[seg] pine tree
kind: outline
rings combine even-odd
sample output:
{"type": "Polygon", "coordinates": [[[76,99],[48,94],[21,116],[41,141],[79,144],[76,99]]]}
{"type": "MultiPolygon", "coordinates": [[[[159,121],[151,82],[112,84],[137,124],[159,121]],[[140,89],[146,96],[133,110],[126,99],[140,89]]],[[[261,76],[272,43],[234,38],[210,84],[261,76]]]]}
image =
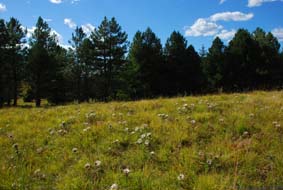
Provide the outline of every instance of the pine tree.
{"type": "Polygon", "coordinates": [[[73,63],[71,67],[72,72],[75,83],[75,88],[74,92],[76,95],[75,94],[75,99],[80,102],[81,101],[83,101],[82,89],[83,77],[84,66],[83,61],[83,54],[84,56],[83,48],[82,48],[84,40],[86,39],[86,35],[81,27],[77,27],[75,30],[75,33],[72,34],[72,41],[70,42],[73,48],[72,50],[71,48],[71,52],[73,56],[73,63]]]}
{"type": "Polygon", "coordinates": [[[95,66],[97,69],[97,77],[99,77],[102,84],[101,89],[102,87],[102,99],[107,100],[107,98],[111,98],[115,97],[117,89],[115,89],[115,80],[119,75],[121,71],[122,65],[126,64],[125,54],[127,51],[128,42],[127,41],[127,33],[123,32],[121,27],[113,17],[110,21],[105,17],[100,26],[93,31],[90,37],[92,42],[95,47],[95,53],[94,51],[95,61],[95,66]]]}
{"type": "Polygon", "coordinates": [[[163,81],[165,82],[165,86],[163,88],[166,92],[168,95],[175,95],[179,93],[185,93],[187,89],[186,87],[186,83],[185,79],[188,73],[187,72],[184,68],[185,68],[188,63],[187,48],[187,42],[185,38],[178,32],[174,31],[171,35],[167,41],[165,45],[164,52],[166,63],[164,67],[165,71],[164,76],[165,74],[163,81]]]}
{"type": "Polygon", "coordinates": [[[209,48],[206,60],[205,70],[205,74],[207,77],[207,81],[210,89],[215,90],[222,87],[223,77],[223,68],[225,56],[224,52],[225,48],[224,44],[219,37],[216,37],[213,42],[211,47],[209,48]]]}
{"type": "Polygon", "coordinates": [[[51,83],[54,78],[51,78],[55,68],[51,58],[51,54],[56,50],[56,36],[51,35],[51,29],[45,21],[40,17],[37,22],[36,28],[32,36],[30,43],[31,49],[30,48],[28,69],[30,74],[28,79],[36,102],[36,106],[39,107],[41,104],[41,98],[48,98],[48,92],[51,87],[51,83]]]}
{"type": "Polygon", "coordinates": [[[277,38],[274,37],[272,33],[266,33],[263,29],[259,28],[257,28],[253,33],[253,37],[254,39],[257,43],[259,47],[259,52],[258,56],[259,58],[255,69],[256,71],[256,77],[255,79],[258,84],[263,88],[270,88],[273,86],[278,85],[278,81],[280,81],[280,66],[279,61],[280,63],[279,53],[280,45],[277,39],[277,38]]]}
{"type": "Polygon", "coordinates": [[[1,19],[0,20],[0,59],[0,107],[2,107],[6,101],[7,99],[7,87],[8,89],[6,73],[7,65],[7,54],[8,38],[8,34],[6,24],[5,25],[5,20],[1,19]]]}
{"type": "Polygon", "coordinates": [[[11,18],[9,22],[7,23],[8,39],[9,39],[8,44],[8,53],[7,51],[8,59],[8,72],[10,76],[10,80],[11,90],[13,97],[13,105],[16,106],[17,104],[18,95],[20,83],[22,80],[24,76],[22,75],[24,68],[23,48],[23,44],[26,42],[22,39],[25,37],[25,32],[22,28],[21,24],[15,18],[11,18]]]}
{"type": "Polygon", "coordinates": [[[163,59],[162,46],[160,40],[149,27],[145,32],[141,33],[142,32],[137,32],[132,43],[129,53],[129,57],[131,64],[136,65],[137,71],[136,81],[142,85],[139,88],[137,93],[139,97],[145,97],[150,98],[159,95],[161,91],[161,86],[164,81],[161,80],[161,75],[160,70],[163,63],[163,59]]]}

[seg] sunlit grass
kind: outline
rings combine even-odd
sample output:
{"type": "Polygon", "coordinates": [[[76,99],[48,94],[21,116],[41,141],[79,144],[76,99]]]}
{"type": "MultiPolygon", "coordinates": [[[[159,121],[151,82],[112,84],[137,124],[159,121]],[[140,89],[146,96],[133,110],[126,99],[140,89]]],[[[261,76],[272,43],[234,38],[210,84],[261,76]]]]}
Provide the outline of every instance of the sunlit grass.
{"type": "Polygon", "coordinates": [[[126,189],[133,190],[144,189],[161,190],[186,189],[208,189],[223,190],[249,187],[272,186],[283,186],[283,92],[255,92],[248,94],[214,95],[210,96],[147,100],[136,102],[77,104],[53,107],[34,108],[29,105],[16,108],[5,108],[0,110],[0,189],[126,189]]]}

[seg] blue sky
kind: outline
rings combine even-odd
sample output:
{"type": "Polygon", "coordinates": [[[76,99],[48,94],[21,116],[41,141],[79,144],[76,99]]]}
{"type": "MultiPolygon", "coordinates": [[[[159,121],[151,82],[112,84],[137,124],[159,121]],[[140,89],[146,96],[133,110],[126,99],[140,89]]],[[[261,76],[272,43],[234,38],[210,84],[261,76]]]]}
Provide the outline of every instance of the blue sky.
{"type": "Polygon", "coordinates": [[[236,30],[240,28],[246,28],[252,31],[259,26],[267,31],[271,31],[278,37],[281,42],[283,41],[283,0],[138,0],[140,1],[132,0],[0,0],[0,18],[7,20],[12,16],[17,18],[31,32],[39,16],[43,17],[54,31],[60,36],[60,43],[67,45],[75,26],[84,26],[85,31],[87,32],[100,24],[104,16],[110,17],[114,16],[122,27],[128,34],[130,42],[137,30],[143,31],[149,26],[160,37],[163,45],[173,30],[179,31],[186,36],[189,44],[193,44],[198,51],[202,45],[208,48],[216,35],[220,37],[227,43],[233,36],[236,30]]]}

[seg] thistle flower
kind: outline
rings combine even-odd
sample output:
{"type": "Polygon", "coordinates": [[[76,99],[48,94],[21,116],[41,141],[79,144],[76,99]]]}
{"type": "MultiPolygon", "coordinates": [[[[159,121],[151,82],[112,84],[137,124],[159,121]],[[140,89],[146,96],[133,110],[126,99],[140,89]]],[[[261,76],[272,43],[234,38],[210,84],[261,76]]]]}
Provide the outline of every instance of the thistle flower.
{"type": "Polygon", "coordinates": [[[207,162],[208,165],[212,165],[212,160],[210,159],[208,159],[207,162]]]}
{"type": "Polygon", "coordinates": [[[129,168],[125,168],[124,170],[123,168],[123,173],[127,176],[128,176],[130,172],[131,172],[129,168]]]}
{"type": "Polygon", "coordinates": [[[118,190],[118,185],[115,183],[111,185],[110,190],[118,190]]]}
{"type": "Polygon", "coordinates": [[[151,143],[150,142],[149,140],[146,140],[144,144],[147,146],[151,143]]]}
{"type": "Polygon", "coordinates": [[[43,152],[43,148],[41,147],[39,148],[37,148],[36,152],[39,154],[43,152]]]}
{"type": "Polygon", "coordinates": [[[117,138],[114,142],[113,140],[113,144],[115,144],[119,143],[119,140],[117,138]]]}
{"type": "Polygon", "coordinates": [[[144,128],[146,128],[150,125],[146,124],[143,124],[142,127],[144,128]]]}
{"type": "Polygon", "coordinates": [[[185,179],[185,175],[181,173],[182,174],[178,174],[180,175],[176,178],[180,181],[181,181],[185,179]]]}
{"type": "Polygon", "coordinates": [[[84,129],[83,128],[83,132],[86,132],[90,130],[92,128],[88,127],[84,129]]]}
{"type": "Polygon", "coordinates": [[[98,161],[95,161],[95,166],[98,167],[100,166],[102,162],[100,160],[96,160],[98,161]]]}
{"type": "Polygon", "coordinates": [[[140,137],[137,141],[137,144],[142,144],[143,141],[140,137]]]}
{"type": "Polygon", "coordinates": [[[143,139],[146,137],[146,134],[142,134],[140,138],[143,139]]]}
{"type": "Polygon", "coordinates": [[[156,152],[152,151],[150,153],[151,156],[155,155],[155,153],[156,152]]]}
{"type": "Polygon", "coordinates": [[[50,130],[49,133],[50,135],[54,135],[55,131],[54,130],[50,130]]]}
{"type": "Polygon", "coordinates": [[[66,127],[66,121],[62,121],[60,125],[60,127],[66,127]]]}
{"type": "Polygon", "coordinates": [[[36,175],[36,176],[40,174],[41,171],[42,170],[38,169],[34,171],[34,175],[36,175]]]}
{"type": "Polygon", "coordinates": [[[86,163],[84,167],[86,169],[90,169],[91,167],[90,163],[86,163]]]}
{"type": "Polygon", "coordinates": [[[18,144],[16,142],[14,145],[13,143],[13,148],[17,150],[18,148],[18,144]]]}
{"type": "Polygon", "coordinates": [[[249,132],[247,131],[246,130],[243,134],[243,137],[248,137],[249,136],[249,132]]]}
{"type": "Polygon", "coordinates": [[[73,153],[77,153],[78,151],[78,149],[77,148],[73,148],[72,151],[73,153]]]}

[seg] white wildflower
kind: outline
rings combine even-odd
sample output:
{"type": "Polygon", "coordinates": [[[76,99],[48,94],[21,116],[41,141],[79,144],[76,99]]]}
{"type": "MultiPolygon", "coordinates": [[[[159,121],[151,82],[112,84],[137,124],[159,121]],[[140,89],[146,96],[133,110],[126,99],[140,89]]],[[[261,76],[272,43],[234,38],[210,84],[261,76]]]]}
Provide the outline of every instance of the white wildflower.
{"type": "Polygon", "coordinates": [[[137,144],[142,144],[143,141],[140,137],[137,141],[137,144]]]}
{"type": "Polygon", "coordinates": [[[78,151],[78,149],[77,148],[73,148],[72,151],[73,153],[77,153],[78,151]]]}
{"type": "Polygon", "coordinates": [[[130,172],[131,172],[129,168],[125,168],[124,170],[123,168],[123,173],[127,176],[128,176],[130,172]]]}
{"type": "Polygon", "coordinates": [[[212,164],[212,160],[210,159],[208,159],[207,162],[208,165],[211,165],[212,164]]]}
{"type": "Polygon", "coordinates": [[[118,190],[118,185],[115,183],[111,185],[110,190],[118,190]]]}
{"type": "Polygon", "coordinates": [[[185,175],[184,174],[180,174],[177,178],[180,182],[181,181],[185,179],[185,175]]]}
{"type": "Polygon", "coordinates": [[[100,166],[102,162],[99,160],[95,161],[95,164],[93,164],[97,167],[99,167],[100,166]]]}
{"type": "Polygon", "coordinates": [[[142,134],[140,138],[143,139],[146,137],[146,134],[142,134]]]}
{"type": "Polygon", "coordinates": [[[90,169],[91,167],[90,163],[86,163],[84,167],[86,169],[90,169]]]}

